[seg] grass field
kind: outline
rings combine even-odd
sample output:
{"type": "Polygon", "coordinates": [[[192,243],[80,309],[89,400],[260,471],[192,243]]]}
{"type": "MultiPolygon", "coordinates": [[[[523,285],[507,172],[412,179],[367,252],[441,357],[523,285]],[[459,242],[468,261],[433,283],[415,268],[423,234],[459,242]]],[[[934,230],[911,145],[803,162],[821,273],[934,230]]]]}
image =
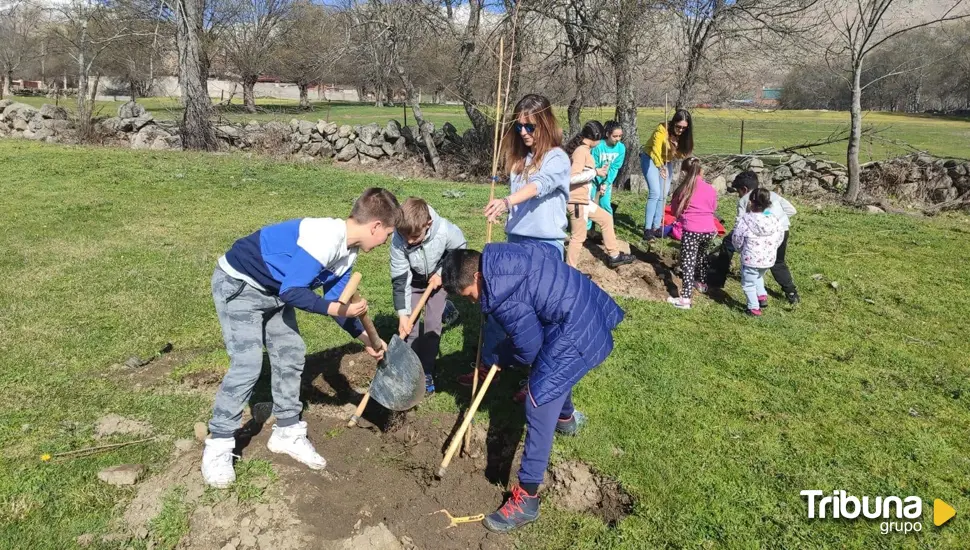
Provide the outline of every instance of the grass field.
{"type": "MultiPolygon", "coordinates": [[[[697,109],[693,111],[697,128],[696,149],[698,154],[737,153],[741,150],[741,125],[744,120],[744,152],[770,147],[778,148],[823,140],[832,134],[848,128],[848,113],[823,111],[774,111],[711,109],[697,109]]],[[[860,154],[863,162],[904,154],[912,150],[903,144],[943,157],[968,157],[967,146],[970,141],[970,120],[894,113],[872,112],[865,115],[864,124],[878,131],[877,138],[865,141],[860,154]]],[[[263,112],[251,115],[235,104],[221,115],[234,122],[302,119],[315,120],[325,119],[348,124],[384,123],[391,118],[404,122],[404,110],[401,106],[380,108],[365,104],[316,102],[311,111],[301,111],[295,101],[265,99],[257,101],[263,112]]],[[[470,126],[463,109],[455,105],[424,105],[424,116],[438,127],[450,121],[461,133],[470,126]]],[[[160,119],[173,119],[182,116],[178,100],[168,98],[149,98],[138,101],[160,119]]],[[[642,141],[664,119],[663,109],[645,109],[640,109],[638,130],[642,141]]],[[[845,147],[843,143],[822,146],[817,149],[819,156],[845,163],[845,147]]],[[[613,118],[613,108],[591,107],[583,111],[584,119],[597,119],[603,121],[613,118]]],[[[99,102],[98,107],[105,116],[114,116],[123,99],[117,102],[99,102]]],[[[18,98],[38,106],[46,101],[42,98],[18,98]]],[[[566,111],[559,107],[557,114],[561,123],[566,124],[566,111]]],[[[408,121],[413,124],[413,115],[408,109],[408,121]]]]}
{"type": "MultiPolygon", "coordinates": [[[[686,313],[660,303],[620,300],[628,315],[617,331],[615,353],[578,385],[574,399],[591,419],[583,436],[556,442],[553,459],[579,458],[618,480],[638,500],[634,513],[612,530],[593,518],[546,508],[540,521],[519,536],[527,548],[965,548],[970,534],[970,438],[970,359],[965,316],[970,307],[970,221],[956,216],[923,221],[901,216],[875,216],[797,203],[789,259],[804,302],[794,311],[774,297],[765,319],[748,319],[738,310],[702,298],[686,313]],[[917,495],[924,500],[921,534],[881,535],[876,521],[806,520],[804,489],[845,490],[854,495],[917,495]],[[932,499],[941,498],[956,507],[957,517],[942,529],[932,526],[932,499]]],[[[97,482],[99,468],[125,462],[145,463],[158,472],[170,457],[171,443],[162,441],[70,461],[41,462],[38,456],[93,445],[92,423],[108,412],[150,421],[160,435],[191,437],[193,422],[208,418],[210,400],[195,394],[157,395],[99,375],[131,355],[150,356],[169,341],[179,349],[210,349],[187,368],[225,367],[226,361],[208,287],[214,262],[235,239],[267,223],[299,216],[343,216],[362,187],[378,185],[428,198],[438,211],[463,227],[471,243],[483,243],[485,227],[479,213],[489,191],[484,187],[353,174],[322,165],[283,164],[255,158],[62,147],[0,140],[0,289],[0,544],[0,548],[70,548],[80,533],[106,533],[133,491],[97,482]],[[444,189],[461,189],[463,198],[443,199],[444,189]]],[[[372,309],[392,311],[386,248],[359,259],[372,309]]],[[[301,327],[310,352],[340,346],[348,339],[332,322],[300,313],[301,327]]],[[[154,528],[169,545],[185,530],[185,517],[174,494],[154,528]]],[[[456,373],[471,361],[473,343],[462,342],[461,331],[450,331],[442,343],[444,356],[468,346],[458,365],[441,367],[456,373]]],[[[454,395],[437,393],[426,411],[456,410],[454,395]]],[[[622,195],[622,211],[636,212],[644,205],[640,196],[622,195]]],[[[733,201],[724,198],[721,210],[730,223],[733,201]]],[[[731,279],[727,291],[740,300],[739,284],[731,279]]]]}

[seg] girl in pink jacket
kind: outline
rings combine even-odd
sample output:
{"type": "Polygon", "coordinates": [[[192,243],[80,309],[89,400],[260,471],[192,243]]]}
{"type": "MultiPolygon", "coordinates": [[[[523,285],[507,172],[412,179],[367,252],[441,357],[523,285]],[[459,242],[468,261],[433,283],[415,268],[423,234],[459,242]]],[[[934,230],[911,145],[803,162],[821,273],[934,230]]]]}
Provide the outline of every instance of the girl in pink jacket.
{"type": "Polygon", "coordinates": [[[747,312],[753,316],[761,316],[762,310],[767,304],[767,295],[764,284],[763,274],[775,264],[778,248],[784,237],[784,230],[779,219],[771,214],[769,209],[771,205],[771,193],[762,187],[752,192],[748,205],[747,212],[738,219],[733,234],[733,243],[736,249],[740,251],[742,268],[741,273],[741,285],[747,299],[747,312]]]}
{"type": "Polygon", "coordinates": [[[714,215],[717,207],[717,191],[703,179],[700,160],[693,157],[684,160],[681,167],[682,178],[672,197],[672,212],[683,228],[681,254],[682,286],[680,297],[669,297],[667,301],[679,309],[690,309],[692,293],[695,287],[702,292],[706,292],[707,252],[708,245],[717,232],[714,215]]]}

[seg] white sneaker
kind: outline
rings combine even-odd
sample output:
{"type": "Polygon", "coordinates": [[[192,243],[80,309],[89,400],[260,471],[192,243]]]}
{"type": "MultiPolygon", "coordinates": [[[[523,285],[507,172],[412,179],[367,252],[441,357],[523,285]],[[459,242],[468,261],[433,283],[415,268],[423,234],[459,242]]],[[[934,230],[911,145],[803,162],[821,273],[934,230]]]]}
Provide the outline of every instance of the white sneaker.
{"type": "Polygon", "coordinates": [[[316,452],[314,447],[307,437],[307,424],[303,420],[294,425],[285,427],[273,426],[273,433],[268,442],[268,448],[271,452],[285,454],[315,470],[324,469],[326,465],[326,460],[316,452]]]}
{"type": "Polygon", "coordinates": [[[679,309],[691,309],[691,300],[681,297],[668,297],[667,302],[671,304],[675,307],[679,309]]]}
{"type": "Polygon", "coordinates": [[[217,488],[227,488],[236,480],[233,464],[233,451],[235,447],[235,438],[210,438],[205,441],[201,469],[204,480],[208,485],[217,488]]]}

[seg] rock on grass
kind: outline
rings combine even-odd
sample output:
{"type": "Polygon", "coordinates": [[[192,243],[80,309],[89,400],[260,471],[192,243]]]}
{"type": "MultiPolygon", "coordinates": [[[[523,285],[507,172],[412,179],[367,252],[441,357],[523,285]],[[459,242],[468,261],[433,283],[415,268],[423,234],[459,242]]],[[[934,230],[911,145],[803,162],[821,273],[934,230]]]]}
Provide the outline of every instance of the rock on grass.
{"type": "Polygon", "coordinates": [[[98,474],[98,478],[102,481],[111,485],[120,486],[127,486],[134,485],[141,477],[144,473],[145,467],[139,464],[124,464],[103,469],[98,474]]]}

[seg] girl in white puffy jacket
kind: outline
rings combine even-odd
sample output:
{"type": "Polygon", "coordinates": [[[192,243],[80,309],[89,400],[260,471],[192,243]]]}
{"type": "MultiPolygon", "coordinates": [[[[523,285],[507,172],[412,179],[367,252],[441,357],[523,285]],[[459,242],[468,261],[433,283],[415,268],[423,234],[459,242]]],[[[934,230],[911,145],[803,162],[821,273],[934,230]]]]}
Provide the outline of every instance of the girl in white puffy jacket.
{"type": "Polygon", "coordinates": [[[764,284],[763,274],[775,264],[778,247],[785,236],[780,220],[770,213],[771,198],[769,190],[759,188],[751,193],[747,211],[737,221],[733,234],[733,244],[741,254],[741,284],[747,299],[747,312],[753,316],[761,316],[763,308],[767,306],[767,295],[764,284]]]}

